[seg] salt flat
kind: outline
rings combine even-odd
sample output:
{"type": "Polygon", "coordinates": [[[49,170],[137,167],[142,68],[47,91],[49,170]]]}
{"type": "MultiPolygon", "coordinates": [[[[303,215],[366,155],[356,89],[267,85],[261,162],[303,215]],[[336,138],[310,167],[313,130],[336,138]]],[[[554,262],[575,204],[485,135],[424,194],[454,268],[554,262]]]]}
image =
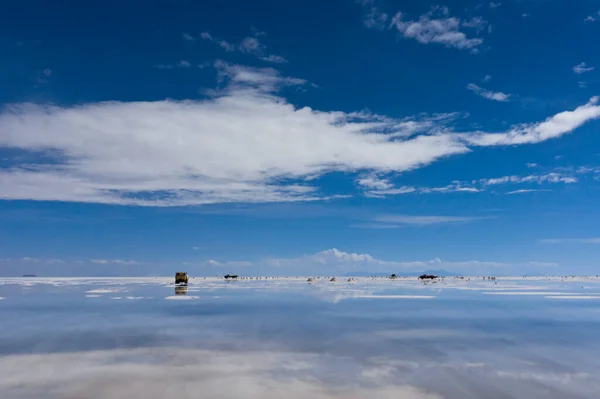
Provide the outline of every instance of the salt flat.
{"type": "Polygon", "coordinates": [[[199,396],[211,398],[345,398],[352,397],[433,399],[492,398],[596,398],[600,388],[600,360],[594,354],[600,351],[600,279],[593,277],[515,277],[490,280],[479,277],[446,278],[424,283],[415,278],[356,278],[351,282],[321,278],[309,285],[306,277],[230,280],[193,277],[187,289],[174,286],[171,277],[140,278],[0,278],[0,321],[0,398],[194,398],[199,396]]]}

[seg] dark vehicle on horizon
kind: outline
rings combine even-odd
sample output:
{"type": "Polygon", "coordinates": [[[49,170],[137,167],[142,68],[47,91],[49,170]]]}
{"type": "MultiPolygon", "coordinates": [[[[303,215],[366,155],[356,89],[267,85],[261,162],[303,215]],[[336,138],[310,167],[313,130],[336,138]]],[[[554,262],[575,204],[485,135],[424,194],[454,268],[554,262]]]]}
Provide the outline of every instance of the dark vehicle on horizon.
{"type": "Polygon", "coordinates": [[[175,284],[178,285],[187,285],[188,283],[188,278],[187,273],[183,272],[176,272],[175,279],[175,284]]]}

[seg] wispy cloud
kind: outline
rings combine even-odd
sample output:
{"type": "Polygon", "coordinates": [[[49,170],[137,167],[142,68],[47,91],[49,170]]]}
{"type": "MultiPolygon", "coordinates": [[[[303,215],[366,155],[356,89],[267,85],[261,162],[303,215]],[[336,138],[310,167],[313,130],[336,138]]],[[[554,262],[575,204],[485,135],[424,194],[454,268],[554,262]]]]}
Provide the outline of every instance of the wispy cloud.
{"type": "Polygon", "coordinates": [[[287,63],[288,61],[284,57],[276,55],[271,55],[265,57],[261,57],[261,59],[268,62],[280,64],[283,63],[287,63]]]}
{"type": "Polygon", "coordinates": [[[193,36],[189,34],[184,32],[182,35],[185,40],[190,41],[194,41],[196,40],[193,36]]]}
{"type": "Polygon", "coordinates": [[[513,175],[496,178],[484,179],[479,180],[479,183],[486,185],[495,185],[511,183],[515,184],[530,183],[542,184],[543,183],[560,183],[571,184],[577,182],[577,178],[572,176],[567,176],[557,173],[549,173],[540,175],[518,176],[513,175]]]}
{"type": "Polygon", "coordinates": [[[192,65],[189,61],[185,60],[180,60],[178,63],[174,64],[161,64],[153,65],[153,68],[158,69],[166,69],[164,70],[179,68],[188,68],[192,65]]]}
{"type": "Polygon", "coordinates": [[[140,262],[133,260],[110,259],[91,259],[90,262],[96,264],[101,264],[105,265],[109,264],[126,265],[138,265],[141,263],[140,262]]]}
{"type": "Polygon", "coordinates": [[[501,6],[503,4],[500,2],[490,2],[489,5],[490,8],[493,9],[501,6]]]}
{"type": "Polygon", "coordinates": [[[206,32],[201,32],[200,37],[204,40],[212,42],[216,44],[224,50],[228,52],[232,52],[236,51],[237,47],[233,44],[227,41],[222,39],[218,39],[212,36],[210,33],[206,32]]]}
{"type": "Polygon", "coordinates": [[[237,45],[227,41],[213,37],[210,33],[204,32],[200,35],[202,39],[215,43],[228,52],[233,52],[237,51],[260,58],[262,60],[273,63],[287,63],[288,61],[282,56],[270,54],[266,54],[267,47],[260,41],[259,37],[263,37],[266,36],[265,32],[260,31],[253,27],[253,36],[248,36],[241,40],[239,44],[237,45]]]}
{"type": "Polygon", "coordinates": [[[428,216],[412,215],[382,215],[374,218],[373,221],[383,224],[398,225],[411,225],[424,226],[436,224],[442,224],[475,221],[485,219],[489,219],[489,217],[442,216],[433,215],[435,216],[426,215],[428,216]]]}
{"type": "MultiPolygon", "coordinates": [[[[537,185],[550,184],[572,184],[577,182],[578,178],[574,176],[555,172],[550,173],[522,176],[513,175],[469,181],[454,181],[446,186],[434,187],[395,186],[388,178],[384,178],[373,175],[364,175],[359,177],[356,182],[360,189],[363,189],[366,197],[384,198],[392,195],[413,194],[456,193],[476,193],[486,191],[493,187],[501,185],[518,184],[533,184],[537,185]]],[[[513,190],[505,193],[508,194],[526,193],[537,191],[546,191],[539,189],[523,189],[519,190],[513,190]]],[[[584,170],[580,169],[574,173],[581,174],[595,172],[597,169],[589,168],[584,170]]]]}
{"type": "Polygon", "coordinates": [[[376,7],[371,7],[369,12],[365,16],[364,21],[364,25],[368,28],[383,30],[386,26],[389,17],[387,13],[383,12],[376,7]]]}
{"type": "Polygon", "coordinates": [[[23,263],[44,264],[51,265],[76,264],[80,265],[83,264],[110,265],[140,265],[144,263],[142,262],[134,260],[110,259],[91,259],[87,260],[51,258],[40,258],[26,256],[19,258],[11,258],[1,259],[5,262],[16,263],[23,263]]]}
{"type": "Polygon", "coordinates": [[[483,43],[483,39],[475,37],[468,37],[467,34],[460,30],[461,26],[465,27],[459,18],[451,17],[447,7],[434,7],[431,11],[423,15],[417,20],[405,20],[403,12],[398,12],[392,19],[391,24],[404,38],[413,39],[423,44],[434,43],[442,44],[448,47],[474,52],[478,52],[478,47],[483,43]]]}
{"type": "Polygon", "coordinates": [[[485,75],[483,79],[482,78],[482,82],[486,83],[489,82],[492,78],[492,76],[490,75],[485,75]]]}
{"type": "Polygon", "coordinates": [[[519,189],[521,190],[516,190],[507,192],[506,194],[509,195],[521,194],[528,193],[536,192],[549,191],[549,190],[531,189],[519,189]]]}
{"type": "Polygon", "coordinates": [[[572,68],[574,73],[579,74],[581,74],[592,71],[596,68],[595,67],[589,66],[584,62],[581,62],[581,63],[577,65],[572,68]]]}
{"type": "Polygon", "coordinates": [[[467,89],[472,91],[476,94],[484,98],[491,100],[503,102],[509,101],[511,94],[506,94],[502,92],[494,92],[483,88],[475,84],[471,83],[466,86],[467,89]]]}
{"type": "Polygon", "coordinates": [[[52,74],[52,70],[48,68],[44,68],[39,74],[37,78],[37,83],[40,84],[48,83],[48,79],[52,74]]]}
{"type": "Polygon", "coordinates": [[[462,26],[469,28],[474,28],[476,31],[478,33],[482,31],[487,27],[488,27],[489,23],[481,17],[480,16],[476,16],[468,20],[466,20],[462,22],[462,26]]]}
{"type": "Polygon", "coordinates": [[[584,18],[584,22],[589,23],[595,22],[596,20],[600,19],[600,9],[599,11],[584,18]]]}
{"type": "Polygon", "coordinates": [[[600,244],[600,238],[595,237],[593,238],[565,238],[543,239],[538,242],[548,244],[566,244],[570,243],[579,244],[600,244]]]}
{"type": "Polygon", "coordinates": [[[265,46],[255,37],[245,37],[241,42],[239,46],[240,51],[250,54],[257,55],[261,55],[265,50],[265,46]]]}

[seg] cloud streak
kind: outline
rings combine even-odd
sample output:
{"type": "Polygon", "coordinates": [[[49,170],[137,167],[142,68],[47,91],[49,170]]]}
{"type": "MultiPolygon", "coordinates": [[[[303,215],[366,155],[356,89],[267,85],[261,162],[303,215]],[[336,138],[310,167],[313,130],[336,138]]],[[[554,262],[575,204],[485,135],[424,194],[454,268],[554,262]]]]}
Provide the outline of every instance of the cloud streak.
{"type": "Polygon", "coordinates": [[[502,92],[494,92],[483,88],[475,84],[471,83],[465,87],[469,90],[473,92],[479,96],[489,100],[504,102],[509,101],[511,94],[506,94],[502,92]]]}
{"type": "Polygon", "coordinates": [[[577,65],[572,68],[574,73],[579,74],[581,74],[592,71],[596,68],[595,67],[589,66],[584,62],[581,62],[581,63],[577,65]]]}
{"type": "Polygon", "coordinates": [[[563,238],[543,239],[538,242],[548,244],[567,244],[571,243],[576,244],[600,244],[600,238],[595,237],[591,238],[563,238]]]}
{"type": "MultiPolygon", "coordinates": [[[[468,181],[460,181],[456,180],[445,186],[433,187],[396,186],[387,178],[382,178],[375,175],[368,175],[360,176],[356,181],[357,186],[364,191],[365,197],[384,198],[391,195],[414,194],[455,193],[476,193],[486,191],[495,186],[512,184],[533,184],[537,185],[552,184],[573,184],[579,182],[576,176],[553,172],[544,174],[539,174],[523,176],[512,175],[468,181]]],[[[506,192],[506,194],[516,194],[547,190],[533,189],[522,189],[506,192]]],[[[596,173],[596,169],[583,167],[578,169],[575,173],[579,174],[596,173]]]]}

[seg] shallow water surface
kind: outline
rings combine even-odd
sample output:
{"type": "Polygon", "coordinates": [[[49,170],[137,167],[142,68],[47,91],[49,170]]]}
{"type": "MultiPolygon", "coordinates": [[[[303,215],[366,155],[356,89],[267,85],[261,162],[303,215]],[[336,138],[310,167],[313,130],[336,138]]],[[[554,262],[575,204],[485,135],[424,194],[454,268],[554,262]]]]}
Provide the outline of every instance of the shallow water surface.
{"type": "Polygon", "coordinates": [[[221,279],[192,278],[188,289],[174,288],[171,278],[88,279],[0,278],[0,398],[304,398],[533,398],[597,398],[600,391],[600,280],[593,278],[505,278],[491,281],[480,278],[464,279],[448,278],[426,285],[414,278],[386,279],[356,278],[353,283],[340,278],[335,284],[323,278],[307,285],[306,278],[246,280],[226,282],[221,279]]]}

